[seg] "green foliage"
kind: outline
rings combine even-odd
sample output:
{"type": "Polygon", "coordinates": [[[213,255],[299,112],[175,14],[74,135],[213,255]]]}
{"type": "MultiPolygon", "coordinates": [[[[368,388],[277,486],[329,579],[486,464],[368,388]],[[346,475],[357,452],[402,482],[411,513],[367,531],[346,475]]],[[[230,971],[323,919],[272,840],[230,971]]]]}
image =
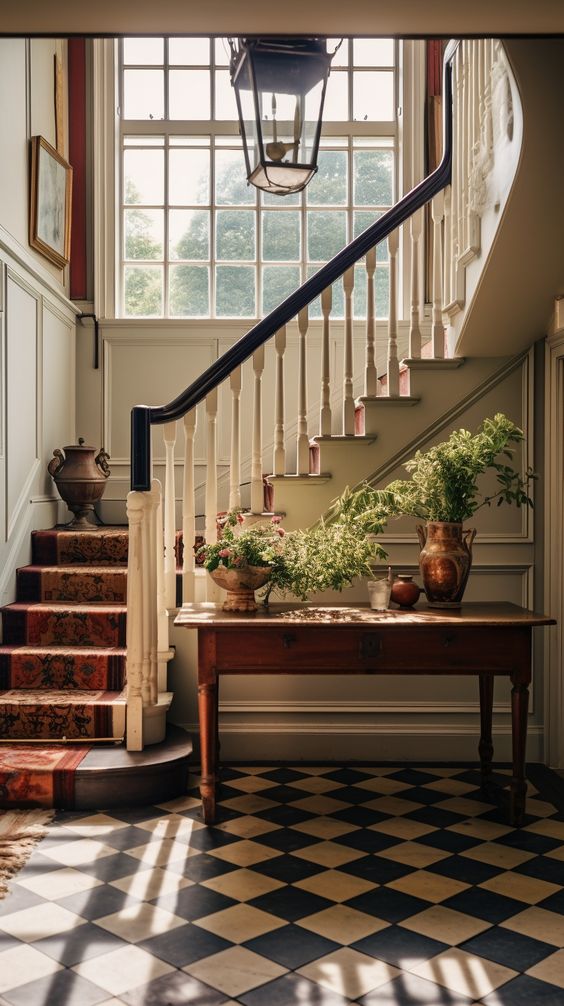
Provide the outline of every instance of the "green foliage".
{"type": "MultiPolygon", "coordinates": [[[[385,558],[385,553],[372,537],[367,537],[360,522],[350,519],[346,510],[336,506],[331,523],[321,521],[315,528],[287,532],[281,527],[280,518],[274,517],[268,525],[257,523],[245,529],[242,513],[233,510],[225,517],[219,541],[212,545],[202,545],[198,554],[203,555],[205,568],[212,571],[222,564],[227,568],[241,568],[246,565],[271,566],[271,577],[266,589],[265,604],[273,588],[282,593],[290,592],[304,601],[312,594],[331,589],[339,591],[350,584],[355,577],[371,573],[370,562],[377,558],[385,558]]],[[[381,531],[383,524],[371,526],[374,531],[381,531]]]]}
{"type": "Polygon", "coordinates": [[[524,440],[522,431],[501,412],[491,418],[486,418],[474,436],[466,429],[454,430],[447,440],[424,452],[418,451],[404,466],[411,475],[409,480],[395,480],[382,490],[376,490],[366,483],[345,498],[345,506],[351,518],[359,522],[384,522],[391,516],[410,516],[428,521],[464,522],[483,506],[509,504],[533,506],[527,491],[531,482],[537,477],[530,467],[523,477],[511,464],[516,446],[524,440]],[[479,488],[478,479],[488,471],[495,472],[498,487],[496,492],[486,496],[479,488]]]}

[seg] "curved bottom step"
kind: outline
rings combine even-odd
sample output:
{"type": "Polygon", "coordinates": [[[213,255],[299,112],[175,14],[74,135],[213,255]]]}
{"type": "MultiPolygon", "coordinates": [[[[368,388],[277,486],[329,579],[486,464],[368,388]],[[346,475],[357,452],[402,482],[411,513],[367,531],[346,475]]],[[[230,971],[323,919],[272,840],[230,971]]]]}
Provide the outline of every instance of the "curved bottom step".
{"type": "Polygon", "coordinates": [[[44,749],[40,753],[37,745],[14,744],[0,746],[0,809],[37,806],[55,807],[59,809],[98,810],[119,806],[151,805],[176,798],[186,792],[192,744],[191,737],[181,728],[169,724],[164,742],[147,747],[141,752],[129,752],[122,746],[114,745],[70,746],[52,744],[49,749],[53,753],[52,766],[48,765],[44,749]]]}

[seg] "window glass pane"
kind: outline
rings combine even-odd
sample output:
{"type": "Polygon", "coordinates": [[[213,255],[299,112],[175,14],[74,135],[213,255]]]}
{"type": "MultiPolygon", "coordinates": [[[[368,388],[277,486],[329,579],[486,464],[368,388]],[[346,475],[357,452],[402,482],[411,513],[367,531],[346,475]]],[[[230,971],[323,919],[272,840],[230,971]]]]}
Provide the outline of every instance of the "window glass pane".
{"type": "Polygon", "coordinates": [[[215,64],[218,66],[225,66],[229,65],[230,59],[230,50],[227,38],[216,38],[214,41],[214,54],[215,64]]]}
{"type": "Polygon", "coordinates": [[[346,245],[346,213],[342,211],[311,211],[307,213],[308,223],[308,257],[310,261],[320,261],[327,260],[332,257],[346,245]]]}
{"type": "Polygon", "coordinates": [[[353,78],[353,119],[357,120],[390,121],[394,120],[394,77],[392,71],[354,71],[353,78]]]}
{"type": "Polygon", "coordinates": [[[185,37],[183,38],[169,38],[169,64],[208,66],[210,61],[210,42],[208,38],[185,37]]]}
{"type": "Polygon", "coordinates": [[[254,267],[228,266],[216,266],[216,313],[218,317],[255,317],[256,312],[255,273],[254,267]]]}
{"type": "Polygon", "coordinates": [[[124,307],[126,316],[146,316],[153,317],[162,315],[163,307],[163,269],[159,266],[126,266],[124,272],[124,307]]]}
{"type": "Polygon", "coordinates": [[[264,266],[262,274],[263,280],[262,303],[262,312],[265,316],[276,307],[300,285],[300,271],[299,266],[264,266]]]}
{"type": "Polygon", "coordinates": [[[266,192],[261,192],[261,203],[265,206],[278,206],[282,207],[295,206],[299,206],[301,203],[301,193],[293,193],[285,195],[277,195],[266,192]]]}
{"type": "Polygon", "coordinates": [[[164,61],[164,40],[161,38],[123,38],[123,60],[125,65],[129,64],[144,65],[162,65],[164,61]]]}
{"type": "Polygon", "coordinates": [[[220,70],[215,72],[215,118],[221,120],[237,120],[238,116],[234,90],[230,82],[230,76],[228,70],[220,70]]]}
{"type": "Polygon", "coordinates": [[[334,53],[331,62],[331,67],[344,67],[348,66],[349,52],[349,40],[336,38],[327,38],[327,50],[329,54],[334,53]]]}
{"type": "Polygon", "coordinates": [[[257,189],[247,183],[244,158],[242,150],[216,150],[215,158],[216,172],[215,187],[217,204],[222,205],[234,204],[236,205],[255,204],[257,189]]]}
{"type": "MultiPolygon", "coordinates": [[[[341,278],[332,285],[332,305],[330,317],[334,319],[339,319],[344,317],[344,295],[343,280],[341,278]]],[[[309,318],[314,319],[322,318],[321,303],[321,298],[317,297],[309,306],[309,318]]],[[[308,278],[316,273],[322,267],[319,265],[309,265],[307,272],[308,278]]]]}
{"type": "Polygon", "coordinates": [[[387,151],[363,150],[354,152],[354,205],[365,205],[390,206],[393,201],[393,154],[387,151]]]}
{"type": "Polygon", "coordinates": [[[210,149],[176,148],[169,151],[169,202],[173,205],[200,205],[209,203],[210,198],[209,185],[210,161],[210,149]]]}
{"type": "Polygon", "coordinates": [[[332,71],[328,79],[324,107],[323,118],[327,121],[343,121],[347,120],[349,115],[348,102],[348,76],[346,72],[342,71],[332,71]]]}
{"type": "Polygon", "coordinates": [[[162,205],[164,201],[164,150],[146,150],[126,149],[124,153],[124,202],[128,204],[137,204],[162,205]]]}
{"type": "Polygon", "coordinates": [[[355,66],[393,66],[394,62],[394,43],[393,39],[375,38],[353,39],[353,62],[355,66]]]}
{"type": "Polygon", "coordinates": [[[210,212],[205,210],[171,210],[169,214],[169,256],[171,260],[180,260],[209,259],[209,240],[210,212]]]}
{"type": "Polygon", "coordinates": [[[209,120],[211,108],[210,103],[210,70],[169,70],[169,119],[174,120],[182,119],[193,120],[209,120]]]}
{"type": "Polygon", "coordinates": [[[140,136],[128,135],[123,137],[123,147],[145,147],[149,146],[154,147],[164,147],[165,140],[164,136],[140,136]]]}
{"type": "Polygon", "coordinates": [[[169,312],[172,317],[198,317],[209,316],[209,268],[205,266],[171,265],[169,273],[169,312]]]}
{"type": "Polygon", "coordinates": [[[123,103],[123,115],[125,119],[150,120],[162,120],[164,116],[164,70],[131,70],[124,70],[123,79],[124,98],[123,103]]]}
{"type": "Polygon", "coordinates": [[[160,210],[152,210],[137,208],[124,210],[124,250],[126,259],[162,260],[163,256],[164,222],[164,212],[160,210]]]}
{"type": "Polygon", "coordinates": [[[300,261],[300,213],[296,211],[264,211],[262,218],[262,256],[264,260],[277,261],[300,261]]]}
{"type": "MultiPolygon", "coordinates": [[[[353,225],[354,233],[354,237],[356,237],[382,216],[382,211],[356,211],[354,214],[354,221],[353,225]]],[[[377,262],[383,261],[387,261],[388,257],[388,246],[387,239],[380,242],[377,248],[377,262]]]]}
{"type": "Polygon", "coordinates": [[[347,205],[347,153],[343,151],[320,151],[318,159],[318,169],[307,189],[307,200],[309,205],[347,205]]]}
{"type": "Polygon", "coordinates": [[[366,318],[367,310],[367,279],[364,264],[355,265],[353,297],[353,317],[362,319],[366,318]]]}
{"type": "Polygon", "coordinates": [[[250,260],[255,259],[255,211],[218,210],[216,217],[216,259],[233,261],[250,260]]]}

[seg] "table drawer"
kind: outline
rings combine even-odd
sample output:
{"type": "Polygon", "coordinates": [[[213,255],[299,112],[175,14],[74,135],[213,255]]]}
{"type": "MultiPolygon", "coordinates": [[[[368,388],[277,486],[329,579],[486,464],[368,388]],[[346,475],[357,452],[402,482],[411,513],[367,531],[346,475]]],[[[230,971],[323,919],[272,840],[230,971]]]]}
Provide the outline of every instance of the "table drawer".
{"type": "Polygon", "coordinates": [[[482,670],[505,673],[528,661],[530,650],[530,630],[498,627],[453,627],[391,626],[387,624],[381,628],[364,626],[337,628],[329,626],[252,628],[243,632],[227,628],[216,631],[215,665],[221,672],[248,673],[261,672],[284,673],[306,672],[313,673],[332,673],[346,670],[358,673],[374,673],[396,671],[407,673],[470,673],[482,670]]]}

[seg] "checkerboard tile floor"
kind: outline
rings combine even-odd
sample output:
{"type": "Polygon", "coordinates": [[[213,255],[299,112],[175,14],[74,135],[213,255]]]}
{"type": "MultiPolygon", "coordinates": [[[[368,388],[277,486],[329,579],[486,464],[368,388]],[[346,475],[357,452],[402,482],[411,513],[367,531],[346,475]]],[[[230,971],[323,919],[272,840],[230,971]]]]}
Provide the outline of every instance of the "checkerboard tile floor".
{"type": "MultiPolygon", "coordinates": [[[[501,788],[480,789],[479,773],[469,768],[424,767],[246,766],[223,769],[217,825],[202,825],[196,777],[186,796],[170,803],[121,811],[61,813],[0,906],[0,1004],[12,1006],[161,1006],[239,1004],[246,1006],[335,1006],[356,1001],[366,1006],[522,1006],[564,1006],[564,801],[557,778],[544,769],[529,790],[526,819],[521,830],[509,827],[501,788]],[[544,793],[542,772],[552,781],[544,793]]],[[[495,773],[494,782],[508,784],[508,770],[495,773]]]]}

